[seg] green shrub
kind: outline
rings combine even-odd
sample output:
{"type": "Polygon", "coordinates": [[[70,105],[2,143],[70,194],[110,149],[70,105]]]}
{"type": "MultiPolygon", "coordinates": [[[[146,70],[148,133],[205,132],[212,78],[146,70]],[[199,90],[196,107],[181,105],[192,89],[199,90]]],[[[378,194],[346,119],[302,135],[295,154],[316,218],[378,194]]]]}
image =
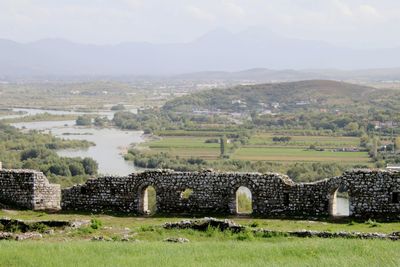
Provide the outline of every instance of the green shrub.
{"type": "Polygon", "coordinates": [[[21,232],[21,229],[20,229],[19,225],[16,224],[12,224],[7,230],[7,231],[15,233],[21,232]]]}
{"type": "Polygon", "coordinates": [[[82,227],[77,229],[79,230],[77,231],[78,235],[85,235],[92,234],[94,231],[94,229],[90,227],[82,227]]]}
{"type": "Polygon", "coordinates": [[[246,231],[243,231],[237,234],[237,235],[236,239],[240,241],[247,241],[245,240],[249,241],[254,240],[255,237],[254,236],[253,232],[249,230],[244,230],[246,231]]]}
{"type": "Polygon", "coordinates": [[[252,221],[254,222],[250,223],[250,227],[253,227],[254,228],[259,226],[259,223],[256,221],[252,221]]]}
{"type": "Polygon", "coordinates": [[[370,226],[368,227],[379,227],[382,225],[374,220],[370,219],[364,223],[370,226]]]}
{"type": "Polygon", "coordinates": [[[143,225],[139,227],[139,231],[144,232],[155,231],[155,227],[151,225],[143,225]]]}
{"type": "Polygon", "coordinates": [[[40,232],[41,233],[45,232],[48,228],[49,227],[42,223],[35,223],[31,226],[31,230],[40,232]]]}
{"type": "Polygon", "coordinates": [[[84,115],[83,116],[79,116],[76,120],[76,125],[83,126],[87,126],[92,124],[92,118],[90,116],[84,115]]]}
{"type": "Polygon", "coordinates": [[[91,229],[97,230],[101,228],[102,224],[102,223],[99,219],[93,218],[91,220],[90,228],[93,228],[91,229]]]}

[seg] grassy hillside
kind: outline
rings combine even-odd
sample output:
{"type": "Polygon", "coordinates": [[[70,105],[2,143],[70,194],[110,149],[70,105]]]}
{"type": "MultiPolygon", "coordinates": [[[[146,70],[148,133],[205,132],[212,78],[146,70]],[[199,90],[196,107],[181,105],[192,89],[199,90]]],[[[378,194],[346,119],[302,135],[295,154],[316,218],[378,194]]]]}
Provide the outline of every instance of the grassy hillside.
{"type": "Polygon", "coordinates": [[[227,89],[217,89],[195,93],[190,95],[174,99],[166,103],[163,107],[167,110],[180,111],[190,111],[193,109],[205,109],[214,110],[219,109],[223,111],[236,111],[240,109],[256,110],[262,108],[262,104],[269,106],[275,102],[279,103],[282,109],[291,109],[305,106],[304,104],[319,108],[360,103],[369,103],[370,99],[369,95],[373,94],[377,89],[370,87],[341,82],[325,80],[310,80],[306,81],[240,86],[227,89]],[[240,106],[244,101],[246,107],[240,106]],[[239,101],[240,99],[241,103],[234,103],[239,101]]]}

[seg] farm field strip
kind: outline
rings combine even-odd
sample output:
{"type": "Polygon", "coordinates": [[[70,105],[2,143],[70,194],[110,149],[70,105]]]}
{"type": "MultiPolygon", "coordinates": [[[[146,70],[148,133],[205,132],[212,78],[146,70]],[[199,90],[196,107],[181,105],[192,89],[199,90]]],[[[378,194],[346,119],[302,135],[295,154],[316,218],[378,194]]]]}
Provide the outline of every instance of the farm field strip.
{"type": "Polygon", "coordinates": [[[174,156],[178,156],[183,158],[198,157],[205,159],[215,159],[219,158],[220,154],[220,152],[219,148],[211,149],[213,148],[154,148],[156,149],[152,149],[147,153],[152,154],[162,153],[160,152],[168,153],[174,156]]]}
{"type": "MultiPolygon", "coordinates": [[[[233,159],[256,161],[291,162],[297,161],[302,162],[337,162],[361,164],[367,164],[371,162],[367,152],[351,152],[331,151],[338,148],[353,147],[358,147],[359,143],[359,138],[355,137],[317,136],[291,136],[292,139],[286,143],[272,141],[273,133],[259,133],[250,138],[249,143],[245,145],[241,145],[229,156],[233,159]],[[308,149],[310,145],[315,145],[324,149],[324,151],[310,150],[308,149]]],[[[208,160],[215,160],[219,158],[220,154],[220,145],[217,143],[206,143],[206,139],[218,139],[219,132],[213,132],[214,136],[198,136],[195,131],[195,136],[184,135],[180,136],[165,136],[161,139],[145,143],[139,146],[149,147],[147,153],[152,154],[163,152],[184,158],[199,157],[208,160]]],[[[229,154],[232,150],[234,145],[230,143],[226,148],[229,154]]]]}
{"type": "MultiPolygon", "coordinates": [[[[286,144],[290,145],[294,145],[307,146],[311,145],[324,146],[340,147],[347,146],[358,147],[360,141],[358,137],[345,137],[323,136],[288,136],[292,139],[286,144]]],[[[271,134],[255,134],[250,140],[250,145],[281,145],[284,143],[277,142],[273,142],[272,138],[275,136],[271,134]]]]}
{"type": "Polygon", "coordinates": [[[279,161],[338,161],[349,162],[349,161],[362,163],[366,163],[370,161],[367,152],[340,152],[322,151],[306,150],[297,148],[278,148],[246,147],[242,147],[237,150],[232,156],[232,158],[237,159],[256,160],[279,161]]]}

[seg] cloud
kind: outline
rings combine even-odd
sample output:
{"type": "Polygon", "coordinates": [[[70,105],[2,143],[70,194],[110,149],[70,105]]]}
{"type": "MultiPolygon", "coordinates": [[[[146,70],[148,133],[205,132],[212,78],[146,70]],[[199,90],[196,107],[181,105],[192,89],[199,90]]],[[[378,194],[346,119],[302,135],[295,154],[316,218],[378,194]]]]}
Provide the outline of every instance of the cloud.
{"type": "Polygon", "coordinates": [[[190,16],[191,16],[196,19],[200,20],[213,21],[216,19],[215,15],[200,8],[195,6],[188,6],[186,9],[190,16]]]}
{"type": "Polygon", "coordinates": [[[346,16],[350,17],[354,15],[354,14],[351,8],[346,4],[341,1],[337,0],[334,0],[333,3],[334,6],[339,10],[340,14],[346,16]]]}
{"type": "Polygon", "coordinates": [[[360,4],[359,9],[361,13],[362,14],[366,16],[375,17],[381,17],[381,16],[377,10],[377,9],[370,5],[361,5],[360,4]]]}
{"type": "Polygon", "coordinates": [[[223,1],[223,8],[228,15],[233,17],[236,18],[241,18],[245,17],[246,12],[244,10],[241,6],[233,2],[227,1],[223,1]]]}
{"type": "Polygon", "coordinates": [[[130,8],[133,9],[141,8],[143,6],[144,2],[141,0],[122,0],[122,4],[123,3],[130,8]]]}
{"type": "Polygon", "coordinates": [[[203,34],[216,28],[224,28],[233,32],[238,32],[252,26],[266,27],[289,37],[345,42],[359,42],[361,33],[365,33],[365,40],[380,42],[386,46],[388,40],[398,39],[396,45],[400,43],[397,26],[400,22],[400,0],[201,0],[91,0],[87,1],[77,0],[0,0],[0,37],[22,41],[36,40],[42,38],[60,37],[80,42],[115,43],[126,41],[175,42],[192,40],[203,34]]]}

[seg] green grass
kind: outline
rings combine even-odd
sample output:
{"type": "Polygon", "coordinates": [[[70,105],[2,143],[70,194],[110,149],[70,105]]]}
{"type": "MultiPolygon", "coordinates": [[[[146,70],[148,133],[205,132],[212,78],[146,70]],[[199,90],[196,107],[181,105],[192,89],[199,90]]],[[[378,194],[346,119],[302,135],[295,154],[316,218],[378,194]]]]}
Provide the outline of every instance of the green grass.
{"type": "Polygon", "coordinates": [[[216,241],[194,242],[183,244],[175,244],[159,242],[141,242],[137,243],[76,241],[56,243],[34,242],[0,242],[0,266],[6,266],[368,266],[400,266],[400,260],[398,254],[400,247],[400,242],[369,240],[356,240],[334,239],[329,240],[317,239],[278,238],[270,238],[260,241],[216,241]]]}
{"type": "MultiPolygon", "coordinates": [[[[385,240],[378,240],[302,238],[254,234],[249,231],[237,234],[212,229],[202,232],[191,230],[165,230],[160,226],[165,222],[178,221],[185,218],[167,217],[139,217],[84,214],[48,213],[29,211],[0,210],[0,216],[28,220],[91,220],[98,227],[64,230],[58,229],[51,235],[43,234],[43,239],[27,241],[0,241],[0,266],[366,266],[400,266],[399,254],[400,242],[385,240]],[[129,234],[131,241],[103,242],[89,240],[94,236],[103,236],[119,241],[124,234],[129,234]],[[184,237],[190,240],[190,243],[180,244],[162,242],[169,237],[184,237]]],[[[279,231],[287,231],[304,229],[322,231],[352,231],[388,233],[399,230],[400,222],[385,223],[372,221],[362,222],[348,222],[264,219],[239,217],[232,219],[239,224],[264,228],[279,231]]]]}
{"type": "Polygon", "coordinates": [[[242,147],[237,150],[232,157],[234,159],[249,160],[254,161],[258,160],[282,162],[289,161],[314,162],[327,162],[360,163],[368,163],[370,160],[366,152],[341,152],[323,151],[307,150],[300,148],[271,147],[242,147]]]}
{"type": "MultiPolygon", "coordinates": [[[[292,231],[306,229],[306,230],[327,231],[333,232],[344,231],[374,232],[391,233],[400,229],[400,222],[394,222],[380,223],[378,227],[372,227],[370,223],[363,222],[343,221],[342,222],[332,221],[291,220],[251,218],[247,218],[228,216],[219,218],[230,218],[236,222],[243,225],[250,225],[256,221],[259,227],[279,231],[292,231]]],[[[125,215],[120,216],[116,215],[94,214],[96,215],[86,214],[54,213],[48,213],[29,211],[0,210],[0,217],[6,217],[14,219],[31,220],[37,221],[40,220],[89,220],[94,217],[102,221],[104,227],[113,227],[112,230],[117,232],[122,231],[126,228],[135,229],[142,227],[144,225],[151,225],[156,226],[161,225],[166,222],[170,222],[179,221],[188,218],[182,217],[164,217],[166,216],[141,217],[125,215]]],[[[157,240],[157,237],[149,237],[149,240],[157,240]]]]}
{"type": "MultiPolygon", "coordinates": [[[[242,146],[231,155],[232,159],[256,161],[289,162],[329,162],[359,164],[367,164],[371,162],[366,152],[334,152],[329,150],[336,148],[351,147],[358,147],[359,143],[359,138],[355,137],[327,136],[291,136],[291,141],[287,143],[272,142],[273,133],[256,133],[249,141],[249,144],[242,146]],[[311,145],[327,149],[325,151],[307,150],[307,149],[311,145]]],[[[185,132],[186,136],[166,136],[160,140],[151,141],[141,145],[149,148],[147,153],[154,154],[162,152],[166,152],[174,156],[178,156],[183,158],[196,157],[200,157],[207,160],[215,160],[219,158],[220,154],[219,144],[213,143],[204,143],[209,137],[202,137],[197,135],[197,132],[192,132],[193,136],[189,136],[190,132],[185,132]]],[[[228,149],[232,147],[232,145],[228,145],[228,149]]]]}
{"type": "Polygon", "coordinates": [[[157,135],[162,136],[169,136],[173,137],[180,136],[186,137],[190,136],[195,137],[209,137],[207,138],[214,137],[218,137],[222,135],[234,134],[237,132],[233,131],[227,131],[223,128],[220,128],[219,125],[215,125],[215,129],[211,130],[164,130],[156,132],[157,135]]]}
{"type": "Polygon", "coordinates": [[[257,145],[280,146],[284,145],[291,147],[308,147],[311,145],[315,145],[318,147],[327,147],[331,148],[342,147],[358,147],[361,140],[357,137],[330,136],[290,136],[291,140],[286,143],[273,142],[272,140],[273,136],[288,136],[286,135],[275,135],[272,133],[259,133],[255,135],[250,139],[250,145],[257,145]]]}
{"type": "Polygon", "coordinates": [[[187,137],[166,137],[160,140],[155,141],[150,143],[149,146],[151,148],[219,148],[219,144],[217,143],[204,143],[207,138],[195,137],[191,137],[185,136],[187,137]]]}
{"type": "MultiPolygon", "coordinates": [[[[142,147],[147,145],[149,149],[148,153],[153,154],[164,152],[168,153],[174,156],[178,156],[183,158],[198,157],[205,159],[211,160],[219,158],[220,154],[220,145],[215,143],[204,143],[208,138],[192,136],[182,136],[176,137],[164,137],[163,139],[149,142],[141,145],[142,147]]],[[[230,147],[228,144],[228,148],[230,147]]]]}

